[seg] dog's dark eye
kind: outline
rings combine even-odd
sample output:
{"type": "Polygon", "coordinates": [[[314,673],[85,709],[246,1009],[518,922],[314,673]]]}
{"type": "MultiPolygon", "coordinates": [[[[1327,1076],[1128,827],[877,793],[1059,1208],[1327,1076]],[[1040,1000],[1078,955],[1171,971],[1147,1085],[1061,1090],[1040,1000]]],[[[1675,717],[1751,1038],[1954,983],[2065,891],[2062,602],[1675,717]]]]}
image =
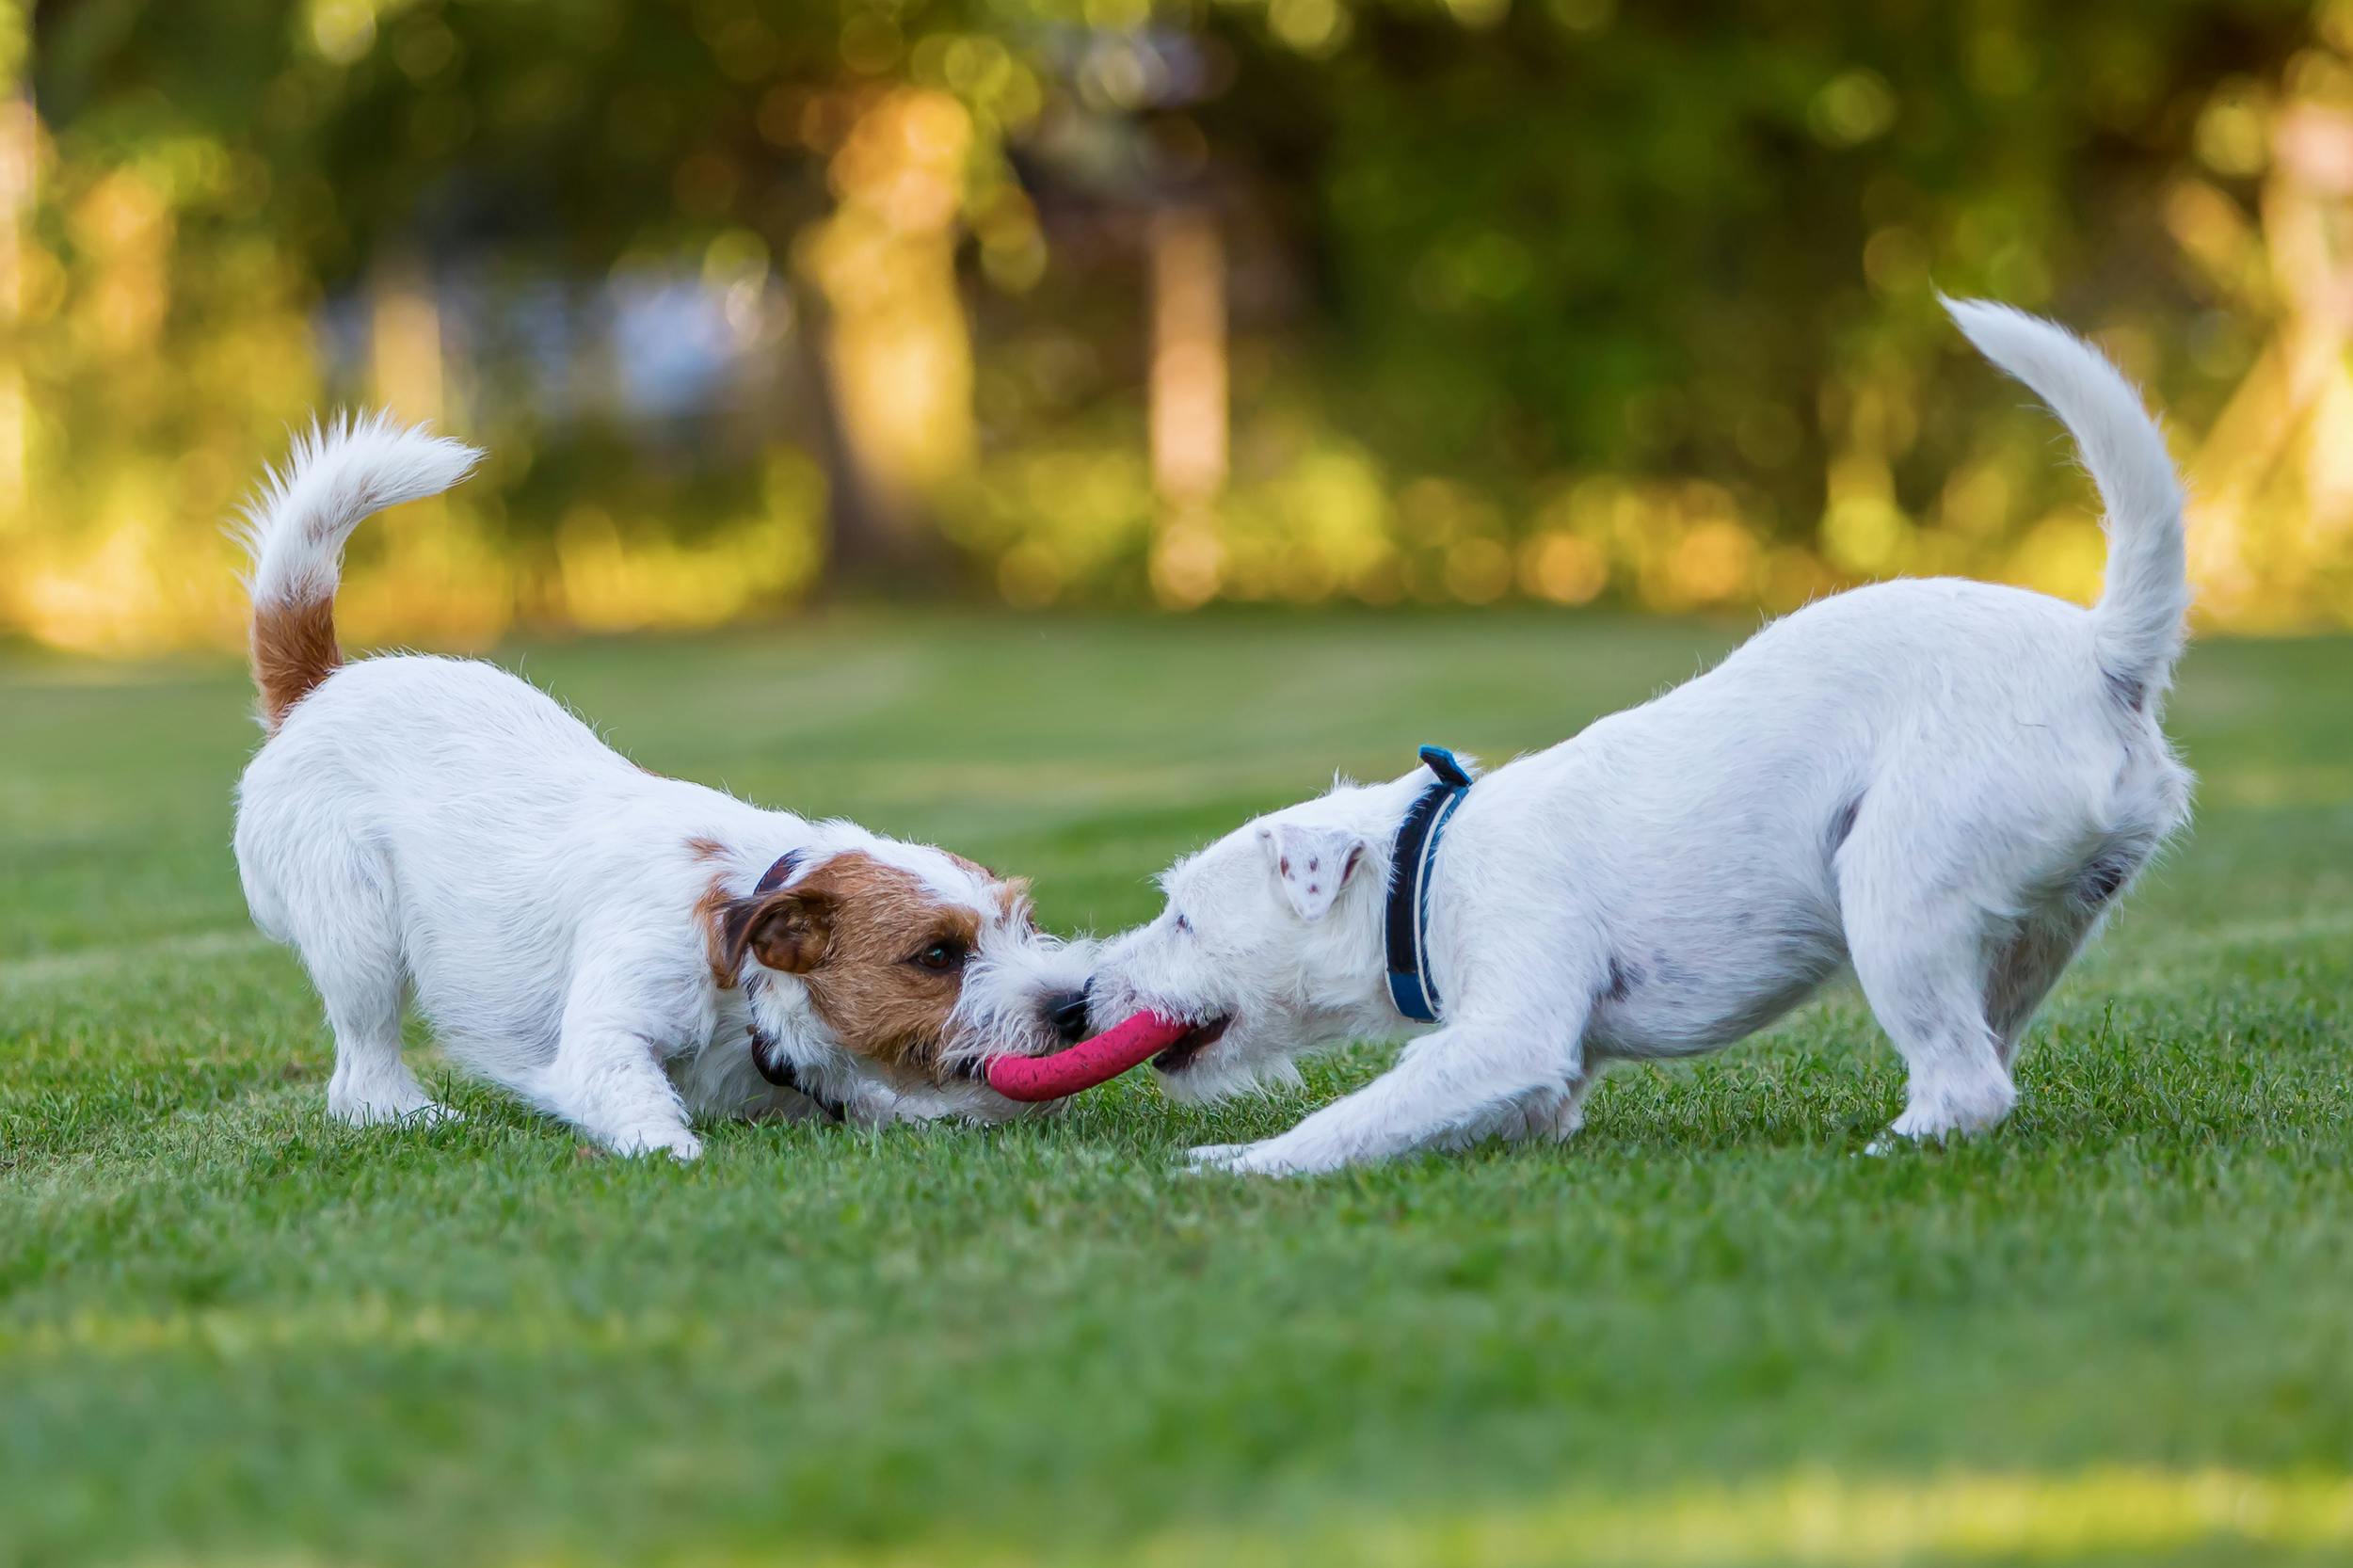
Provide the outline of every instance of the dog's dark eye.
{"type": "Polygon", "coordinates": [[[1193,931],[1193,927],[1188,918],[1181,913],[1177,913],[1175,918],[1175,929],[1180,933],[1190,935],[1193,931]]]}
{"type": "Polygon", "coordinates": [[[963,967],[968,955],[968,951],[962,943],[951,940],[935,941],[913,956],[912,962],[928,970],[936,972],[951,972],[963,967]]]}

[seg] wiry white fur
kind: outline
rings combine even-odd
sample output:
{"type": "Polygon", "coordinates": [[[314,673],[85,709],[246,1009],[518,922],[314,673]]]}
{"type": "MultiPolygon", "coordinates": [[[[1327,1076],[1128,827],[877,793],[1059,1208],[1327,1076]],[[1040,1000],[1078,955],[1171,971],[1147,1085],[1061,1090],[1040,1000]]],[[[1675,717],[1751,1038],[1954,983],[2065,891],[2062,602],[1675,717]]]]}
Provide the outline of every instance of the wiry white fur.
{"type": "MultiPolygon", "coordinates": [[[[1265,1143],[1194,1151],[1202,1164],[1251,1173],[1306,1173],[1488,1137],[1568,1136],[1598,1070],[1610,1060],[1703,1053],[1752,1033],[1848,964],[1911,1070],[1908,1102],[1893,1132],[1929,1139],[1996,1124],[2016,1098],[2009,1067],[2031,1015],[2124,886],[2187,815],[2190,787],[2155,718],[2185,602],[2177,491],[2150,417],[2097,353],[2055,327],[1993,307],[1961,305],[1954,313],[1987,352],[2051,399],[2078,441],[2115,514],[2109,596],[2091,612],[2023,590],[1952,580],[1890,582],[1825,600],[1766,628],[1710,673],[1478,780],[1454,817],[1432,873],[1429,958],[1444,1013],[1383,1078],[1265,1143]]],[[[1162,916],[1109,945],[1092,984],[1098,1023],[1146,1006],[1196,1021],[1232,1017],[1225,1036],[1162,1080],[1175,1093],[1220,1093],[1258,1080],[1300,1051],[1340,1039],[1407,1033],[1385,992],[1381,920],[1397,824],[1432,776],[1419,769],[1385,785],[1346,786],[1249,824],[1172,869],[1162,916]],[[1301,884],[1354,856],[1336,894],[1301,884]]]]}
{"type": "MultiPolygon", "coordinates": [[[[746,1032],[756,1019],[808,1084],[865,1122],[948,1113],[1000,1119],[1022,1109],[977,1083],[911,1087],[844,1047],[811,1007],[805,981],[746,958],[732,988],[716,984],[696,907],[718,874],[740,896],[786,851],[801,852],[800,876],[851,849],[915,873],[941,902],[971,908],[982,926],[958,1002],[977,1052],[1043,1053],[1060,1043],[1045,1013],[1081,984],[1092,950],[1036,933],[989,879],[939,850],[884,838],[844,821],[811,822],[636,768],[548,696],[487,663],[394,655],[344,665],[296,705],[249,766],[239,788],[234,850],[256,925],[298,950],[325,1002],[337,1047],[328,1107],[344,1121],[429,1120],[443,1115],[400,1056],[403,1003],[412,996],[455,1060],[621,1153],[698,1154],[688,1115],[802,1115],[814,1105],[759,1076],[746,1032]],[[716,862],[690,849],[693,839],[722,846],[716,862]]],[[[464,475],[472,453],[376,420],[342,424],[302,442],[259,508],[256,593],[312,593],[333,584],[340,543],[374,506],[428,493],[464,475]]]]}
{"type": "Polygon", "coordinates": [[[308,602],[334,595],[344,545],[365,518],[396,504],[441,493],[463,480],[484,455],[479,450],[432,434],[423,425],[401,427],[387,411],[371,414],[344,413],[295,436],[286,464],[266,473],[254,497],[241,509],[238,534],[252,562],[248,585],[253,603],[308,602]]]}

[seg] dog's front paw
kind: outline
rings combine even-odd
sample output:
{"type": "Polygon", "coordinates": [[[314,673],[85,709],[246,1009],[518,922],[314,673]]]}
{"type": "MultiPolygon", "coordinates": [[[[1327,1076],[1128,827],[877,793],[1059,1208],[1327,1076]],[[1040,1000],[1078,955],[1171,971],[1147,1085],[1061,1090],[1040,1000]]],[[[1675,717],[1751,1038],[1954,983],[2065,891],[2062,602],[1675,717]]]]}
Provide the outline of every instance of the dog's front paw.
{"type": "Polygon", "coordinates": [[[1582,1093],[1565,1089],[1547,1089],[1522,1096],[1504,1112],[1493,1128],[1493,1136],[1504,1143],[1541,1142],[1565,1143],[1581,1129],[1584,1120],[1582,1093]]]}
{"type": "Polygon", "coordinates": [[[616,1154],[633,1158],[665,1153],[678,1163],[690,1163],[699,1159],[703,1151],[702,1142],[684,1128],[654,1128],[633,1130],[612,1139],[611,1145],[616,1154]]]}
{"type": "Polygon", "coordinates": [[[1285,1136],[1247,1144],[1204,1146],[1191,1150],[1189,1170],[1195,1174],[1220,1173],[1249,1176],[1284,1176],[1313,1175],[1335,1170],[1347,1163],[1345,1157],[1321,1155],[1316,1148],[1285,1136]]]}

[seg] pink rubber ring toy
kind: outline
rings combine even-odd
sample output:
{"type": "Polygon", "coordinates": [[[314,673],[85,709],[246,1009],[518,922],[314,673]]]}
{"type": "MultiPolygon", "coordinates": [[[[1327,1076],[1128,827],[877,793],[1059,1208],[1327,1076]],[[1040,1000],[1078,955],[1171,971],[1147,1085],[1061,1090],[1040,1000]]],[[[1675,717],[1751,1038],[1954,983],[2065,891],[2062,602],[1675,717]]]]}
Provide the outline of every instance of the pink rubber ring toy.
{"type": "Polygon", "coordinates": [[[1040,1057],[997,1056],[986,1062],[985,1080],[993,1090],[1014,1100],[1035,1102],[1064,1097],[1119,1076],[1173,1044],[1192,1026],[1153,1013],[1140,1012],[1102,1033],[1056,1053],[1040,1057]]]}

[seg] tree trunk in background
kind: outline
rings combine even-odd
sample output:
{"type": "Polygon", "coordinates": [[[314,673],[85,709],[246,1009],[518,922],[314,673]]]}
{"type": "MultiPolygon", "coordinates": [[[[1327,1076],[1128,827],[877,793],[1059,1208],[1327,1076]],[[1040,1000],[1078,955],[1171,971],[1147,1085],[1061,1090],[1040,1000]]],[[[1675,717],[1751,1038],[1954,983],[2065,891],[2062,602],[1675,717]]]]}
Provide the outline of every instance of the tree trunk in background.
{"type": "Polygon", "coordinates": [[[953,566],[935,531],[907,497],[875,482],[860,456],[848,427],[834,364],[833,322],[817,290],[798,287],[791,342],[800,391],[809,409],[817,451],[826,477],[826,534],[823,569],[829,586],[850,588],[937,587],[948,580],[953,566]]]}
{"type": "Polygon", "coordinates": [[[397,254],[378,264],[369,279],[371,400],[376,407],[388,408],[406,424],[430,421],[438,425],[446,415],[446,387],[440,314],[430,280],[419,260],[411,254],[397,254]]]}
{"type": "MultiPolygon", "coordinates": [[[[382,533],[381,565],[343,592],[341,602],[364,638],[372,625],[386,634],[426,637],[448,647],[487,647],[507,631],[517,605],[515,563],[490,547],[478,521],[483,502],[462,499],[439,496],[409,504],[382,533]]],[[[431,422],[439,433],[467,436],[463,409],[453,410],[454,358],[433,275],[415,251],[392,251],[371,272],[367,281],[370,325],[370,399],[405,424],[431,422]]]]}
{"type": "Polygon", "coordinates": [[[1154,216],[1150,241],[1153,338],[1149,390],[1151,463],[1156,492],[1171,506],[1187,510],[1214,503],[1227,477],[1227,369],[1224,247],[1213,215],[1198,207],[1170,207],[1154,216]]]}
{"type": "Polygon", "coordinates": [[[1215,526],[1214,509],[1228,476],[1228,371],[1225,250],[1214,215],[1204,207],[1186,205],[1167,207],[1153,216],[1148,242],[1153,318],[1148,405],[1151,471],[1160,510],[1149,565],[1156,595],[1165,603],[1186,608],[1204,602],[1218,590],[1224,555],[1215,526]]]}
{"type": "Polygon", "coordinates": [[[2189,465],[2188,548],[2190,574],[2201,612],[2243,627],[2292,627],[2345,612],[2325,599],[2330,561],[2340,559],[2353,532],[2353,453],[2338,434],[2353,423],[2353,246],[2345,237],[2353,216],[2353,114],[2325,96],[2299,93],[2300,63],[2290,67],[2273,125],[2256,226],[2250,228],[2233,198],[2200,178],[2178,181],[2168,205],[2167,219],[2182,248],[2249,316],[2273,318],[2269,340],[2212,424],[2189,465]]]}
{"type": "Polygon", "coordinates": [[[24,246],[35,192],[38,122],[30,93],[15,68],[24,60],[23,19],[19,12],[11,24],[20,36],[0,40],[0,536],[11,532],[27,515],[29,504],[29,410],[23,363],[22,335],[24,328],[24,246]]]}
{"type": "Polygon", "coordinates": [[[952,96],[929,88],[899,88],[869,100],[827,168],[836,205],[801,248],[802,266],[824,298],[823,311],[802,312],[802,339],[822,372],[811,384],[828,428],[828,466],[832,472],[833,570],[896,590],[942,579],[950,556],[925,517],[928,498],[970,471],[978,445],[972,401],[972,351],[955,269],[956,223],[972,126],[967,109],[952,96]]]}

